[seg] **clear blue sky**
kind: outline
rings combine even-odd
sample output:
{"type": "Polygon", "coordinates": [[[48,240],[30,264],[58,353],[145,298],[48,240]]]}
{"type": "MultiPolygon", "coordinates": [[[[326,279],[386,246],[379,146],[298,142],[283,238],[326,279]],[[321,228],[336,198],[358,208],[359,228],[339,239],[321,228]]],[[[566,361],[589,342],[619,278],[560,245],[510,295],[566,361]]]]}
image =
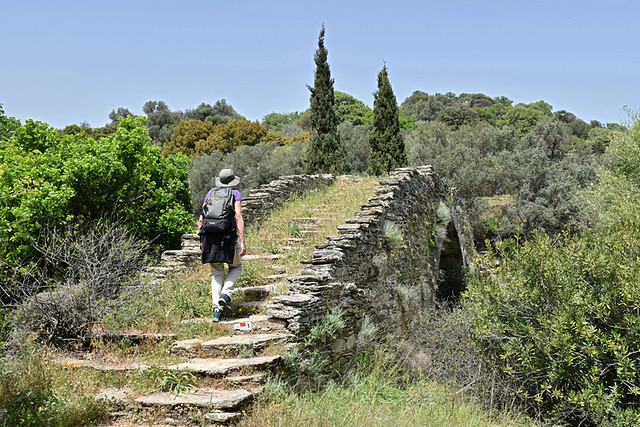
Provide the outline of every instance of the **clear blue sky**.
{"type": "Polygon", "coordinates": [[[635,111],[640,107],[640,1],[634,0],[416,0],[318,1],[258,0],[254,1],[186,0],[114,0],[102,1],[0,0],[0,101],[6,114],[21,119],[34,118],[58,127],[86,121],[93,127],[105,125],[112,110],[124,106],[139,115],[146,100],[164,100],[172,110],[183,110],[224,99],[249,120],[260,120],[270,112],[304,111],[310,105],[307,84],[313,84],[313,57],[322,23],[327,27],[325,41],[335,89],[352,95],[371,106],[378,73],[385,63],[399,104],[415,90],[431,93],[484,93],[491,97],[505,95],[516,102],[548,101],[555,110],[567,110],[586,121],[617,122],[626,120],[624,105],[635,111]]]}

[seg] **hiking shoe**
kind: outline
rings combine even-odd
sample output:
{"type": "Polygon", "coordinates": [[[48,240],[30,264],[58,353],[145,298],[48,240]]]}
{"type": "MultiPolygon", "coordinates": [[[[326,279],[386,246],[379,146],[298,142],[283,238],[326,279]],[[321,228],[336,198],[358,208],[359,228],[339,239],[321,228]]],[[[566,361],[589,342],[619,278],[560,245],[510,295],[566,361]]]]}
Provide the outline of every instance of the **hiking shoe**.
{"type": "Polygon", "coordinates": [[[232,311],[231,298],[226,294],[221,294],[221,295],[218,301],[218,305],[222,307],[224,311],[228,313],[232,311]]]}
{"type": "Polygon", "coordinates": [[[215,308],[213,313],[213,317],[212,321],[215,322],[219,322],[222,318],[223,313],[222,309],[218,308],[215,308]]]}

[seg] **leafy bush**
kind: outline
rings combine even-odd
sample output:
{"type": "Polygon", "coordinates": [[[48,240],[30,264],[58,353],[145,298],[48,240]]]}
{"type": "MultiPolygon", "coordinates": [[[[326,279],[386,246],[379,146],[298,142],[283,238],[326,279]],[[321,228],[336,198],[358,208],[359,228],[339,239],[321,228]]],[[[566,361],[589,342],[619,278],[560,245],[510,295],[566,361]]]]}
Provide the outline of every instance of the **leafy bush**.
{"type": "Polygon", "coordinates": [[[267,136],[268,132],[267,128],[257,122],[252,122],[245,120],[230,120],[226,122],[216,125],[205,140],[198,140],[195,144],[195,156],[208,153],[215,151],[220,151],[226,154],[233,151],[242,146],[252,146],[264,141],[267,136]]]}
{"type": "Polygon", "coordinates": [[[173,129],[170,139],[162,148],[162,154],[165,155],[180,153],[192,158],[205,152],[199,149],[200,145],[204,143],[213,132],[214,126],[211,122],[202,120],[190,119],[192,120],[181,120],[173,129]]]}
{"type": "Polygon", "coordinates": [[[287,380],[293,390],[307,390],[320,388],[329,377],[329,370],[331,366],[331,357],[328,350],[322,351],[322,347],[328,340],[335,339],[338,333],[345,328],[343,314],[338,307],[334,307],[309,331],[300,344],[291,343],[286,349],[283,360],[284,368],[287,373],[287,380]]]}
{"type": "Polygon", "coordinates": [[[96,141],[84,134],[61,136],[52,128],[40,122],[28,121],[18,131],[17,135],[8,140],[0,140],[0,215],[0,257],[10,263],[17,263],[33,252],[29,241],[45,226],[56,227],[75,219],[90,221],[103,216],[117,215],[124,220],[127,227],[165,247],[179,246],[180,235],[192,228],[193,222],[189,214],[189,192],[186,180],[188,159],[181,155],[164,158],[159,155],[160,148],[153,146],[144,125],[144,118],[125,118],[120,120],[118,129],[114,134],[96,141]]]}
{"type": "Polygon", "coordinates": [[[496,244],[484,260],[486,267],[468,285],[465,303],[474,316],[474,331],[489,361],[504,371],[513,383],[512,394],[541,416],[561,418],[571,423],[606,424],[618,425],[639,418],[640,387],[640,314],[638,303],[640,299],[640,252],[636,249],[640,235],[640,166],[636,160],[640,154],[640,125],[637,120],[635,125],[627,134],[619,134],[606,152],[611,160],[609,169],[601,173],[602,183],[586,195],[588,202],[585,216],[592,227],[581,229],[579,234],[564,233],[555,239],[543,233],[535,233],[530,241],[522,243],[512,239],[496,244]]]}
{"type": "Polygon", "coordinates": [[[515,203],[506,210],[510,224],[505,224],[508,229],[519,229],[524,236],[539,228],[556,234],[565,225],[577,220],[580,203],[578,196],[580,190],[596,180],[595,168],[597,160],[589,146],[577,143],[564,124],[556,120],[544,119],[533,127],[524,137],[520,137],[517,130],[510,126],[500,129],[485,125],[462,126],[456,131],[439,122],[419,123],[417,130],[407,133],[405,138],[409,165],[432,164],[439,175],[452,187],[456,187],[459,195],[466,200],[468,206],[474,206],[475,198],[509,194],[515,196],[515,203]]]}
{"type": "Polygon", "coordinates": [[[156,366],[152,366],[144,375],[148,375],[156,386],[156,391],[169,392],[178,395],[181,393],[190,392],[197,388],[197,379],[195,375],[188,371],[170,370],[156,366]]]}
{"type": "Polygon", "coordinates": [[[303,173],[303,165],[302,156],[303,144],[297,143],[285,146],[279,146],[273,142],[252,147],[248,146],[244,146],[225,157],[225,164],[232,168],[241,178],[241,189],[245,190],[255,188],[261,185],[269,182],[282,176],[303,173]]]}
{"type": "Polygon", "coordinates": [[[370,153],[369,136],[369,131],[370,125],[355,126],[349,122],[345,122],[338,125],[338,131],[346,149],[347,162],[349,163],[353,173],[362,173],[366,172],[370,153]]]}
{"type": "Polygon", "coordinates": [[[633,407],[639,403],[640,385],[640,316],[636,308],[640,297],[640,271],[637,267],[640,255],[634,248],[639,235],[629,236],[624,233],[611,233],[604,235],[585,230],[578,238],[566,235],[555,241],[543,234],[535,234],[533,239],[525,244],[510,240],[497,244],[486,260],[497,267],[483,272],[467,286],[467,305],[475,315],[474,330],[490,362],[501,368],[514,383],[513,394],[539,414],[565,417],[575,421],[583,418],[597,424],[615,408],[633,407]]]}
{"type": "Polygon", "coordinates": [[[409,335],[396,345],[396,353],[404,368],[413,375],[447,385],[464,392],[469,397],[484,404],[487,408],[513,409],[513,402],[509,393],[510,385],[500,367],[489,364],[482,359],[480,349],[471,332],[473,319],[466,311],[457,307],[451,308],[444,306],[437,309],[433,308],[418,314],[415,318],[409,335]]]}

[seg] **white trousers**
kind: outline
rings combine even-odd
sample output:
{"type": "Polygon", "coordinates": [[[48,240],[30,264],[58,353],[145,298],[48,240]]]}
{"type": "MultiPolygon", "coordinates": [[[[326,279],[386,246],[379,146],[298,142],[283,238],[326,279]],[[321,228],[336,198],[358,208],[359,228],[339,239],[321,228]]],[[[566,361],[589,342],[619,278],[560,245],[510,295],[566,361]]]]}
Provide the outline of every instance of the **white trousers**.
{"type": "Polygon", "coordinates": [[[210,263],[211,275],[211,286],[212,292],[213,308],[221,308],[218,302],[220,298],[221,294],[226,294],[231,298],[235,288],[235,284],[242,270],[242,258],[240,255],[241,247],[239,243],[237,243],[235,249],[233,263],[229,265],[228,271],[225,278],[225,267],[223,262],[210,263]]]}

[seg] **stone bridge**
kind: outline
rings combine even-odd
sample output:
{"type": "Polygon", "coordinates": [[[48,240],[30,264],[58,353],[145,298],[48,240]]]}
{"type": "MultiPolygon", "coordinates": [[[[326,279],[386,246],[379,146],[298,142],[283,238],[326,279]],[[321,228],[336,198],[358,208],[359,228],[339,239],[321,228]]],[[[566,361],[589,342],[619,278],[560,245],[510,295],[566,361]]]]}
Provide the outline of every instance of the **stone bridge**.
{"type": "MultiPolygon", "coordinates": [[[[378,339],[392,333],[400,336],[409,328],[415,315],[441,301],[457,298],[462,290],[464,273],[470,265],[473,252],[472,235],[468,219],[456,195],[433,171],[430,165],[414,168],[403,168],[393,171],[388,178],[382,180],[374,195],[354,217],[339,227],[335,236],[330,236],[319,246],[298,276],[289,277],[289,290],[287,294],[273,297],[266,307],[266,314],[300,339],[333,309],[340,313],[346,327],[326,346],[335,359],[349,360],[363,323],[373,324],[378,339]]],[[[257,227],[272,209],[282,204],[294,194],[330,185],[335,178],[330,175],[298,175],[285,177],[250,192],[243,202],[243,214],[248,227],[257,227]]]]}
{"type": "Polygon", "coordinates": [[[290,332],[299,337],[306,333],[332,309],[340,311],[345,326],[331,343],[326,343],[335,359],[349,360],[363,324],[375,325],[376,338],[382,338],[392,333],[399,337],[410,327],[417,314],[435,305],[437,301],[456,299],[462,290],[464,272],[470,265],[473,252],[473,239],[468,219],[454,192],[432,170],[430,166],[397,169],[381,182],[374,195],[354,217],[338,228],[337,235],[328,237],[323,245],[319,246],[299,276],[289,278],[289,291],[286,295],[275,297],[267,310],[268,316],[285,321],[290,332]]]}
{"type": "MultiPolygon", "coordinates": [[[[454,192],[437,177],[429,166],[398,169],[381,182],[374,195],[354,217],[341,226],[318,247],[297,276],[289,277],[288,293],[273,297],[278,285],[244,286],[240,282],[234,295],[235,315],[219,324],[229,333],[209,341],[195,337],[174,342],[170,351],[188,361],[164,366],[168,370],[189,371],[194,375],[213,378],[195,390],[177,395],[165,391],[133,396],[130,390],[103,390],[98,397],[126,408],[134,407],[138,417],[140,408],[152,407],[151,418],[158,413],[173,414],[172,422],[186,414],[200,413],[204,420],[226,423],[239,419],[254,397],[262,391],[262,385],[269,373],[280,369],[287,353],[282,345],[288,341],[309,346],[339,366],[349,364],[360,343],[367,345],[383,341],[389,334],[401,338],[419,314],[441,301],[457,298],[462,290],[464,272],[470,265],[473,249],[470,226],[454,192]],[[318,334],[330,319],[337,319],[341,325],[328,333],[318,334]],[[262,313],[243,318],[242,303],[258,309],[262,313]],[[190,412],[178,408],[191,407],[190,412]]],[[[249,193],[243,201],[243,213],[248,227],[259,227],[262,219],[294,194],[328,186],[338,178],[328,175],[299,175],[284,177],[249,193]]],[[[164,265],[151,268],[147,273],[154,280],[162,280],[162,275],[173,269],[200,263],[197,235],[184,235],[183,249],[163,253],[164,265]]],[[[81,360],[65,361],[65,366],[89,366],[95,369],[146,369],[139,360],[126,367],[114,367],[93,357],[85,357],[81,360]]],[[[210,318],[183,320],[187,322],[211,322],[210,318]]],[[[253,255],[254,259],[272,257],[281,255],[253,255]]],[[[139,339],[158,339],[146,334],[139,339]]],[[[135,337],[125,333],[124,338],[131,340],[135,337]]]]}

